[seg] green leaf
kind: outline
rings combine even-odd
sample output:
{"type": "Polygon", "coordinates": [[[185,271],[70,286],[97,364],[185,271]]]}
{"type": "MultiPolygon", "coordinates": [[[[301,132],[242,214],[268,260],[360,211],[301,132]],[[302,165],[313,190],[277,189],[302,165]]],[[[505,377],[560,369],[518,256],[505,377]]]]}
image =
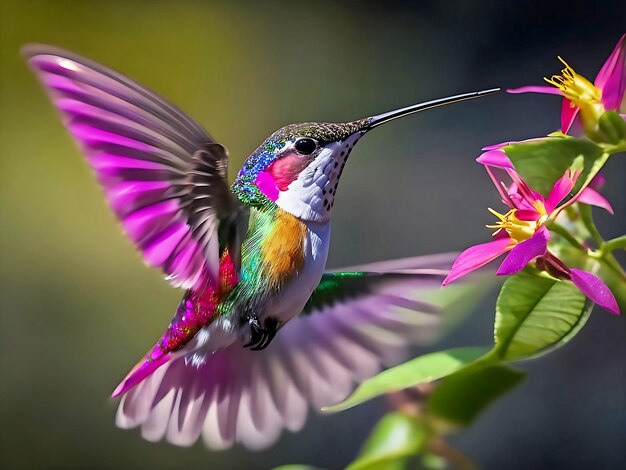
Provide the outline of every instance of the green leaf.
{"type": "Polygon", "coordinates": [[[626,279],[617,272],[604,260],[589,257],[585,255],[581,255],[581,252],[570,246],[565,245],[559,248],[559,256],[569,267],[573,267],[594,273],[604,281],[614,295],[622,313],[626,311],[626,279]]]}
{"type": "Polygon", "coordinates": [[[568,137],[549,137],[541,140],[517,143],[504,146],[503,150],[510,159],[518,172],[531,188],[545,196],[549,194],[557,180],[563,176],[566,170],[572,166],[577,159],[582,159],[582,173],[579,177],[573,191],[575,193],[588,184],[604,164],[608,156],[601,147],[590,141],[568,137]]]}
{"type": "Polygon", "coordinates": [[[363,382],[356,389],[347,399],[336,405],[324,408],[323,411],[332,412],[342,411],[364,402],[380,395],[401,390],[409,387],[439,379],[453,373],[482,356],[490,349],[487,348],[460,348],[437,352],[424,355],[384,371],[370,379],[363,382]]]}
{"type": "Polygon", "coordinates": [[[428,409],[436,416],[456,426],[468,426],[492,402],[519,384],[525,378],[526,373],[504,366],[494,366],[477,369],[462,370],[444,379],[431,394],[428,401],[428,409]]]}
{"type": "Polygon", "coordinates": [[[615,111],[607,111],[599,118],[599,128],[603,135],[609,143],[616,144],[626,141],[626,123],[622,117],[615,111]]]}
{"type": "Polygon", "coordinates": [[[411,417],[398,412],[386,414],[375,427],[360,454],[347,468],[347,470],[390,470],[404,468],[404,461],[409,457],[419,454],[426,440],[427,434],[420,423],[411,417]]]}
{"type": "Polygon", "coordinates": [[[593,304],[570,281],[559,281],[522,272],[509,278],[504,284],[497,301],[494,336],[496,345],[491,355],[496,355],[502,360],[508,361],[533,357],[564,344],[577,334],[589,317],[593,304]]]}

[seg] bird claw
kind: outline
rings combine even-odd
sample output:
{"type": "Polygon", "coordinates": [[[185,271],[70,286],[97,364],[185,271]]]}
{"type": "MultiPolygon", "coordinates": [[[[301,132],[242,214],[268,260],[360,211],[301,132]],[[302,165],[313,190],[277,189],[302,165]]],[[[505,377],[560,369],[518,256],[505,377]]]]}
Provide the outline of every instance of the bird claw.
{"type": "Polygon", "coordinates": [[[254,316],[248,319],[248,323],[250,327],[250,341],[243,346],[254,351],[265,349],[271,342],[276,334],[282,323],[270,317],[265,320],[263,326],[259,321],[258,317],[254,316]]]}

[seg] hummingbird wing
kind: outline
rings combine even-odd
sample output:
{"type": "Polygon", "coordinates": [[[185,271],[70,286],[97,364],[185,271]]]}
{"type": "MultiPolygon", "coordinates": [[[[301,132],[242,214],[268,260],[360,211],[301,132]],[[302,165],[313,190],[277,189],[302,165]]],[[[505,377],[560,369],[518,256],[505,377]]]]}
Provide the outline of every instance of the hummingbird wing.
{"type": "Polygon", "coordinates": [[[432,341],[443,325],[439,306],[429,298],[441,294],[441,284],[454,257],[449,255],[407,259],[354,267],[344,271],[325,274],[303,313],[285,325],[266,349],[253,352],[236,343],[215,352],[200,363],[191,355],[180,357],[164,365],[125,395],[118,408],[117,425],[123,428],[141,427],[143,437],[152,441],[164,439],[181,446],[192,445],[201,435],[209,448],[225,449],[237,442],[251,449],[265,448],[277,440],[284,427],[295,432],[304,426],[309,406],[318,408],[338,403],[349,394],[356,384],[376,374],[382,366],[390,366],[403,359],[410,345],[432,341]]]}
{"type": "Polygon", "coordinates": [[[109,204],[122,223],[126,233],[140,249],[147,264],[161,268],[174,285],[188,288],[216,277],[219,264],[220,248],[219,234],[228,238],[225,243],[237,239],[242,220],[247,220],[245,210],[230,191],[227,181],[228,158],[226,149],[215,141],[198,123],[167,101],[121,74],[77,55],[45,45],[28,45],[22,51],[62,116],[64,124],[78,143],[104,189],[109,204]]]}

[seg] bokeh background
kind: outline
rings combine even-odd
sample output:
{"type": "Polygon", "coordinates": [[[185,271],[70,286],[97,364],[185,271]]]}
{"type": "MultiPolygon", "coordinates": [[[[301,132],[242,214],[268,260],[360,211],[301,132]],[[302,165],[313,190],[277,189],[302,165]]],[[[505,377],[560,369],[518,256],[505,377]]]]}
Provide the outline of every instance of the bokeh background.
{"type": "MultiPolygon", "coordinates": [[[[115,405],[107,396],[130,366],[148,349],[170,318],[181,294],[162,281],[158,272],[145,268],[106,206],[92,175],[17,50],[28,41],[50,43],[73,50],[117,69],[163,94],[205,125],[231,152],[233,169],[271,132],[286,123],[313,120],[347,121],[427,99],[493,86],[507,87],[540,82],[542,76],[560,70],[556,55],[561,54],[579,71],[592,78],[626,27],[626,2],[438,1],[406,2],[231,2],[110,0],[106,1],[0,1],[0,292],[2,308],[0,374],[0,465],[4,468],[175,468],[266,469],[284,463],[307,463],[334,470],[349,462],[386,406],[383,399],[334,416],[313,416],[301,434],[285,434],[277,446],[257,454],[240,448],[212,454],[199,445],[189,449],[145,442],[135,433],[114,428],[115,405]]],[[[559,100],[548,96],[512,96],[503,94],[403,119],[374,132],[359,144],[344,175],[335,209],[330,265],[334,267],[389,258],[462,249],[489,236],[483,225],[492,219],[485,209],[498,201],[485,172],[474,161],[482,145],[542,135],[558,127],[559,100]]],[[[626,464],[626,322],[598,310],[575,341],[552,355],[521,365],[532,373],[524,384],[487,411],[474,426],[451,440],[483,468],[624,468],[626,464]]],[[[608,164],[606,193],[617,208],[616,218],[600,215],[600,224],[608,237],[625,233],[626,159],[613,158],[608,164]]],[[[492,297],[434,348],[490,343],[494,301],[492,297]]]]}

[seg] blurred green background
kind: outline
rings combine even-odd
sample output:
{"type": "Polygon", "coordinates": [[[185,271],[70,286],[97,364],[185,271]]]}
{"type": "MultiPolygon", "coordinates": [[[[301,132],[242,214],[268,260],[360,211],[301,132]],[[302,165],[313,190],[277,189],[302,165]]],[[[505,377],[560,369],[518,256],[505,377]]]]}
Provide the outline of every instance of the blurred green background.
{"type": "MultiPolygon", "coordinates": [[[[43,42],[65,47],[124,72],[171,100],[206,126],[231,151],[231,177],[247,155],[271,132],[286,123],[312,120],[349,121],[427,99],[494,86],[516,86],[540,82],[541,77],[560,68],[555,58],[560,53],[579,71],[592,78],[626,27],[626,2],[437,1],[409,2],[231,2],[110,0],[106,1],[4,1],[0,3],[0,263],[1,328],[0,463],[3,468],[268,468],[280,464],[298,462],[339,469],[351,459],[386,405],[382,400],[331,417],[313,416],[301,434],[286,433],[275,448],[256,454],[240,448],[212,454],[199,445],[189,449],[144,442],[137,433],[114,428],[115,404],[107,397],[129,368],[141,357],[168,322],[181,294],[162,281],[158,272],[146,268],[118,226],[88,168],[17,50],[26,42],[43,42]]],[[[483,170],[473,161],[483,145],[545,134],[558,126],[559,101],[547,96],[500,96],[432,111],[385,126],[359,144],[344,175],[335,209],[330,262],[333,266],[459,249],[487,239],[483,225],[492,219],[484,208],[497,204],[497,196],[483,170]]],[[[523,366],[532,372],[526,383],[491,409],[471,429],[453,439],[454,444],[485,468],[619,468],[626,464],[625,321],[597,311],[582,334],[565,349],[523,366]]],[[[607,193],[617,209],[617,217],[599,216],[607,238],[624,233],[626,160],[615,158],[609,163],[607,193]]],[[[485,344],[491,340],[492,299],[436,347],[485,344]]]]}

